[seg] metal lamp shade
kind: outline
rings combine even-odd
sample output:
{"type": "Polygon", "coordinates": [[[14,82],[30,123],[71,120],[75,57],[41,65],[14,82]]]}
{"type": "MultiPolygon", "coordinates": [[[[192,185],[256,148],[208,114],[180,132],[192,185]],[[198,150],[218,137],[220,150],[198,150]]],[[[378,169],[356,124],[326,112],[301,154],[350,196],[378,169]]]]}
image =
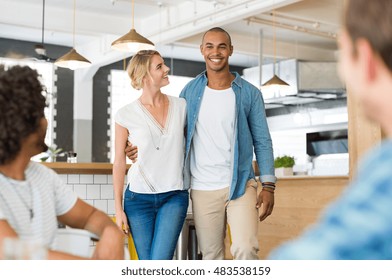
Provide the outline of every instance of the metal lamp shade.
{"type": "Polygon", "coordinates": [[[112,48],[113,49],[126,52],[137,52],[140,50],[151,50],[155,49],[155,47],[153,43],[138,33],[136,31],[133,27],[128,33],[113,42],[111,46],[112,48]]]}
{"type": "Polygon", "coordinates": [[[275,74],[272,78],[263,84],[262,87],[271,86],[288,86],[290,85],[281,79],[275,74]]]}
{"type": "Polygon", "coordinates": [[[83,68],[87,67],[91,65],[91,62],[82,56],[73,48],[73,49],[61,57],[56,60],[54,64],[60,67],[68,68],[72,70],[78,69],[79,68],[83,68]]]}

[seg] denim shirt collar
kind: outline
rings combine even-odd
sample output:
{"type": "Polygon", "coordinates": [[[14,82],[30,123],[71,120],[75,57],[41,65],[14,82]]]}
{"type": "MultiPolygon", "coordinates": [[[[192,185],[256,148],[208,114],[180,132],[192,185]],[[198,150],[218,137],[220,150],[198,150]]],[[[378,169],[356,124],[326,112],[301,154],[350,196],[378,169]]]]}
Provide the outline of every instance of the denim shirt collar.
{"type": "MultiPolygon", "coordinates": [[[[242,88],[243,84],[243,82],[241,76],[236,72],[229,72],[235,76],[235,79],[233,80],[231,85],[233,86],[233,83],[237,86],[241,88],[242,88]]],[[[202,82],[207,86],[208,81],[207,72],[205,69],[203,72],[198,75],[198,77],[202,77],[202,82]]]]}

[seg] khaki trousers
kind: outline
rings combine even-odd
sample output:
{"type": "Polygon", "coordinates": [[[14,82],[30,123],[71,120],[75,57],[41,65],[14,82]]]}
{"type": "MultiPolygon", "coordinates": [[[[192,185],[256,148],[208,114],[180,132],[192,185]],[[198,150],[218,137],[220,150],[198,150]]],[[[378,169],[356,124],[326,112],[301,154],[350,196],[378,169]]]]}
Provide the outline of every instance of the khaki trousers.
{"type": "Polygon", "coordinates": [[[258,252],[259,248],[257,236],[258,226],[258,210],[256,209],[257,193],[257,184],[254,180],[250,180],[247,185],[246,190],[244,195],[228,203],[229,192],[229,188],[211,191],[191,190],[191,195],[194,220],[199,247],[204,259],[209,260],[224,260],[224,242],[226,230],[226,224],[229,224],[230,228],[232,244],[230,251],[234,259],[247,260],[258,259],[258,252]]]}

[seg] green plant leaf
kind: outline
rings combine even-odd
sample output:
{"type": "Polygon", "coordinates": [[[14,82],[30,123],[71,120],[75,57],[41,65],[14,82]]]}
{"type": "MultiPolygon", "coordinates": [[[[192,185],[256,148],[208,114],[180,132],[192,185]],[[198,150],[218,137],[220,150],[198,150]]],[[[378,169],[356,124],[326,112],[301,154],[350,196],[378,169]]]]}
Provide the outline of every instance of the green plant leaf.
{"type": "Polygon", "coordinates": [[[54,154],[58,154],[62,151],[64,150],[61,148],[60,148],[56,150],[55,149],[54,154]]]}
{"type": "Polygon", "coordinates": [[[284,167],[289,168],[294,166],[295,165],[295,161],[294,157],[286,155],[283,156],[275,158],[274,163],[274,167],[277,168],[284,167]]]}
{"type": "Polygon", "coordinates": [[[49,157],[43,157],[39,159],[42,161],[40,162],[46,162],[49,157]]]}

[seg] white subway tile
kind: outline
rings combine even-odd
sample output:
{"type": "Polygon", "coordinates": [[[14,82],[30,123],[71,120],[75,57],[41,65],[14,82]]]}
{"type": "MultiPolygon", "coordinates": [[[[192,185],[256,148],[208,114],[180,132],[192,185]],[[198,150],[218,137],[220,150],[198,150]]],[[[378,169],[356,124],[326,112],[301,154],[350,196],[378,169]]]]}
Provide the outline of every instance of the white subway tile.
{"type": "Polygon", "coordinates": [[[79,174],[68,174],[68,176],[67,183],[70,184],[79,184],[79,174]]]}
{"type": "Polygon", "coordinates": [[[106,213],[107,213],[108,208],[107,203],[108,205],[107,200],[94,200],[94,206],[100,210],[106,213]]]}
{"type": "Polygon", "coordinates": [[[101,185],[101,199],[113,199],[114,197],[114,190],[112,185],[101,185]]]}
{"type": "Polygon", "coordinates": [[[68,177],[67,174],[59,174],[60,179],[65,183],[68,183],[68,179],[67,181],[68,177]]]}
{"type": "Polygon", "coordinates": [[[92,206],[94,206],[94,200],[86,200],[88,199],[85,200],[83,201],[91,205],[92,206]]]}
{"type": "Polygon", "coordinates": [[[115,207],[114,200],[112,199],[110,200],[108,200],[108,205],[107,214],[110,215],[115,215],[115,207]]]}
{"type": "Polygon", "coordinates": [[[77,193],[78,197],[85,200],[87,198],[86,185],[76,184],[72,187],[74,187],[74,191],[77,193]]]}
{"type": "Polygon", "coordinates": [[[107,175],[107,182],[108,184],[112,184],[113,182],[113,176],[111,175],[107,175]]]}
{"type": "Polygon", "coordinates": [[[98,175],[94,175],[94,184],[107,184],[107,175],[106,175],[96,174],[98,175]]]}
{"type": "Polygon", "coordinates": [[[87,199],[100,199],[100,185],[94,185],[88,184],[87,187],[87,199]]]}
{"type": "Polygon", "coordinates": [[[87,184],[93,184],[94,182],[94,175],[92,174],[81,174],[80,177],[80,183],[87,184]]]}

